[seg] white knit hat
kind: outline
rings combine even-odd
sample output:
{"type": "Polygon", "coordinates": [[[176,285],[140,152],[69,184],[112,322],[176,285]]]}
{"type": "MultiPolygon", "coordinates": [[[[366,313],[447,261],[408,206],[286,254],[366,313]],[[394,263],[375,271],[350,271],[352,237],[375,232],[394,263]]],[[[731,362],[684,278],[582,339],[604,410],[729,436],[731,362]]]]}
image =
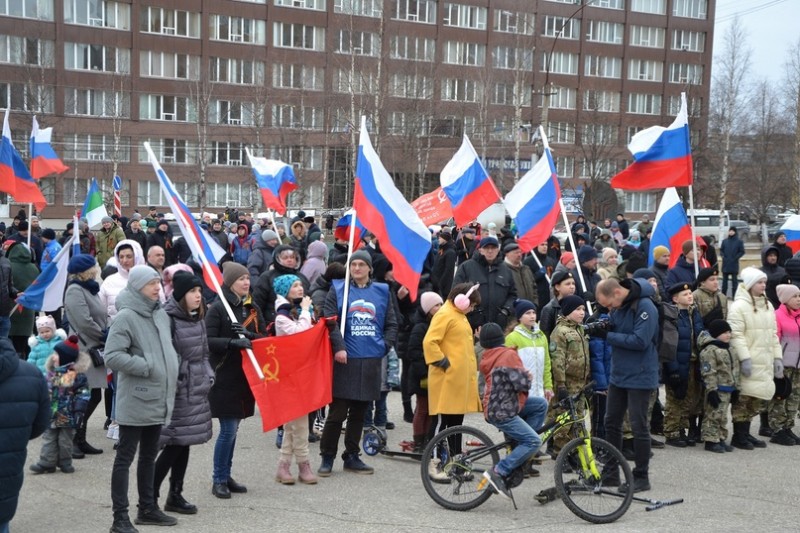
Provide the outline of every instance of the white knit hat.
{"type": "Polygon", "coordinates": [[[42,328],[48,328],[55,332],[56,330],[56,326],[55,321],[53,317],[49,315],[44,315],[46,316],[41,316],[36,319],[35,323],[37,331],[42,328]]]}
{"type": "Polygon", "coordinates": [[[746,289],[749,290],[758,282],[763,279],[766,280],[767,276],[764,272],[754,267],[747,267],[741,271],[741,275],[742,281],[746,289]]]}

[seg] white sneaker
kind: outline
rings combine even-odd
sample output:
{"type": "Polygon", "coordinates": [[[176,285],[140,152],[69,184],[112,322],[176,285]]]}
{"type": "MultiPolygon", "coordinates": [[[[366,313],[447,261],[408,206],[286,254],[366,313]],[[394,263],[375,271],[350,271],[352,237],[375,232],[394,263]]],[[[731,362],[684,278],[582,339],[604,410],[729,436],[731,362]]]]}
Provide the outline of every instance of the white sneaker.
{"type": "Polygon", "coordinates": [[[440,458],[433,458],[429,463],[428,471],[429,477],[433,482],[446,484],[444,483],[450,483],[449,476],[443,471],[439,469],[440,462],[440,458]]]}
{"type": "Polygon", "coordinates": [[[112,440],[119,441],[119,424],[116,422],[112,422],[109,426],[107,432],[107,438],[112,440]]]}

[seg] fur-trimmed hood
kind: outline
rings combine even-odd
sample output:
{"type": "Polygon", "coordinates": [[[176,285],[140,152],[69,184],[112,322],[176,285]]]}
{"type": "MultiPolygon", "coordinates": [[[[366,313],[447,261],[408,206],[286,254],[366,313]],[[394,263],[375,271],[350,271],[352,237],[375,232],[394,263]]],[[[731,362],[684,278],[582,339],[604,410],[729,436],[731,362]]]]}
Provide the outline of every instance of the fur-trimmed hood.
{"type": "MultiPolygon", "coordinates": [[[[36,347],[40,342],[38,335],[31,335],[28,340],[28,346],[32,348],[36,347]]],[[[55,331],[55,336],[62,340],[66,340],[67,336],[66,332],[61,327],[55,331]]]]}
{"type": "Polygon", "coordinates": [[[81,351],[80,350],[77,361],[68,365],[60,366],[55,366],[55,362],[59,355],[55,352],[49,356],[45,364],[45,367],[48,372],[52,372],[61,369],[73,370],[77,373],[84,373],[92,367],[91,359],[87,352],[81,351]]]}

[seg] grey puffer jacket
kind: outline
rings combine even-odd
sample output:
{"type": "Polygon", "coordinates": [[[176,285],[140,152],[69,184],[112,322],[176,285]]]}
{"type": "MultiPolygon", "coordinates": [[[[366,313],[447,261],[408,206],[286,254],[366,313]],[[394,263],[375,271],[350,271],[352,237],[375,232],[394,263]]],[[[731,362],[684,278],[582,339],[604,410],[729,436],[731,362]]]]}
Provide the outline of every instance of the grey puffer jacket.
{"type": "Polygon", "coordinates": [[[159,302],[148,299],[140,292],[127,287],[119,293],[116,302],[118,313],[111,326],[106,343],[105,361],[106,366],[117,373],[116,410],[116,420],[120,425],[141,426],[164,425],[171,419],[176,394],[176,385],[178,376],[179,358],[172,344],[170,320],[159,302]]]}
{"type": "MultiPolygon", "coordinates": [[[[107,326],[107,311],[98,294],[94,294],[78,282],[73,281],[67,288],[64,300],[64,310],[71,329],[78,335],[80,351],[87,351],[92,348],[103,348],[107,326]]],[[[105,365],[98,367],[91,367],[85,373],[90,388],[107,388],[107,374],[105,365]]]]}
{"type": "Polygon", "coordinates": [[[191,316],[171,297],[164,307],[172,322],[173,344],[179,356],[179,371],[173,413],[170,423],[161,429],[160,446],[172,445],[185,446],[205,443],[211,439],[212,435],[211,411],[208,396],[214,377],[214,373],[209,362],[209,353],[205,322],[196,316],[191,316]]]}

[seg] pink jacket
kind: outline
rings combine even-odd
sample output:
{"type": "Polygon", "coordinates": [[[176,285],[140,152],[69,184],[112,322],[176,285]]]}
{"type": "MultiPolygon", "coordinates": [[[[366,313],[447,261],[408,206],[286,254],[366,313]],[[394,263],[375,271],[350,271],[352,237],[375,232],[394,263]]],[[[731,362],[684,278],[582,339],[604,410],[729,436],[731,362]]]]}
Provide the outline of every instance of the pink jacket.
{"type": "Polygon", "coordinates": [[[783,355],[783,363],[785,368],[800,368],[800,310],[790,310],[782,303],[776,311],[777,332],[783,355]]]}

